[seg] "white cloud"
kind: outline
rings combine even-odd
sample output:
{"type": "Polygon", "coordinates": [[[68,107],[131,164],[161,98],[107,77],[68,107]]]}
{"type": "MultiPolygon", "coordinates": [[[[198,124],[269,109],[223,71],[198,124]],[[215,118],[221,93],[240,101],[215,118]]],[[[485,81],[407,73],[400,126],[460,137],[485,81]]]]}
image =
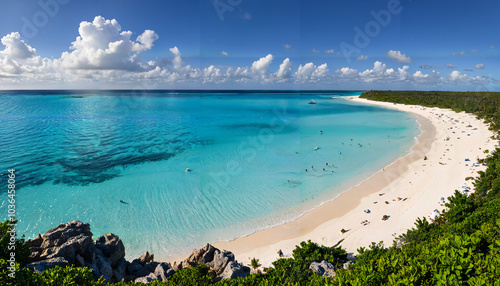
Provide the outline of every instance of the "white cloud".
{"type": "Polygon", "coordinates": [[[410,57],[408,57],[404,54],[403,54],[399,51],[390,50],[386,55],[388,57],[393,60],[398,62],[411,63],[412,61],[410,57]]]}
{"type": "Polygon", "coordinates": [[[488,48],[494,49],[496,47],[494,45],[490,45],[490,47],[488,48]]]}
{"type": "Polygon", "coordinates": [[[288,52],[292,51],[292,49],[291,45],[287,44],[284,44],[283,47],[284,48],[286,52],[288,52]]]}
{"type": "MultiPolygon", "coordinates": [[[[221,84],[253,84],[248,86],[263,84],[318,84],[313,86],[355,86],[371,87],[379,84],[383,87],[422,87],[450,86],[455,87],[489,83],[499,84],[493,79],[482,76],[472,77],[455,71],[443,77],[438,72],[426,73],[419,71],[411,73],[408,65],[398,68],[388,68],[383,62],[375,61],[372,68],[361,72],[351,67],[343,67],[331,73],[326,63],[308,63],[300,65],[295,70],[293,62],[288,57],[280,63],[273,64],[274,56],[270,54],[249,62],[247,66],[218,66],[214,64],[193,68],[184,62],[179,48],[175,46],[169,49],[171,55],[164,58],[149,59],[143,62],[144,53],[154,48],[154,44],[158,36],[153,30],[147,30],[134,39],[132,31],[123,31],[117,20],[107,20],[99,16],[91,22],[82,22],[79,29],[79,35],[71,45],[70,50],[63,53],[60,58],[51,59],[40,57],[35,49],[20,39],[19,33],[11,33],[0,39],[5,49],[0,50],[0,82],[4,88],[20,86],[27,87],[46,87],[48,83],[53,87],[93,88],[97,87],[166,88],[183,84],[187,87],[197,87],[204,84],[212,85],[221,84]]],[[[398,51],[389,51],[388,55],[400,62],[412,59],[398,51]]],[[[440,67],[424,65],[420,68],[432,69],[440,67]]],[[[284,50],[292,50],[291,46],[285,43],[284,50]]],[[[358,60],[366,60],[367,56],[360,56],[358,60]]],[[[456,68],[455,64],[443,67],[456,68]]],[[[333,49],[324,52],[333,54],[333,49]]],[[[480,63],[476,68],[485,67],[480,63]]],[[[222,50],[221,55],[228,54],[222,50]]]]}
{"type": "Polygon", "coordinates": [[[180,69],[182,66],[182,62],[181,53],[177,47],[176,46],[168,50],[174,55],[174,59],[172,61],[174,69],[180,69]]]}
{"type": "Polygon", "coordinates": [[[334,72],[343,78],[354,78],[358,77],[358,71],[355,69],[353,69],[348,67],[344,67],[334,72]]]}
{"type": "Polygon", "coordinates": [[[442,82],[442,77],[441,79],[440,73],[433,70],[431,74],[423,74],[422,71],[417,71],[412,75],[413,79],[416,83],[425,84],[430,84],[435,85],[441,82],[442,82]]]}
{"type": "Polygon", "coordinates": [[[299,66],[298,69],[294,75],[295,78],[302,82],[305,81],[317,81],[321,78],[327,77],[329,75],[329,71],[328,67],[326,63],[319,66],[314,65],[312,62],[299,66]]]}
{"type": "Polygon", "coordinates": [[[360,55],[362,56],[360,56],[357,58],[355,59],[358,61],[367,60],[368,58],[368,56],[360,55]]]}
{"type": "Polygon", "coordinates": [[[311,51],[313,53],[319,54],[321,52],[318,50],[313,48],[311,51]]]}
{"type": "Polygon", "coordinates": [[[224,56],[229,56],[229,54],[225,51],[221,51],[220,54],[224,56]]]}
{"type": "Polygon", "coordinates": [[[456,53],[452,53],[451,56],[462,56],[466,54],[464,51],[463,51],[456,53]]]}
{"type": "Polygon", "coordinates": [[[453,71],[449,74],[449,80],[454,81],[463,81],[469,77],[465,74],[461,74],[460,71],[455,71],[457,70],[453,71]]]}
{"type": "Polygon", "coordinates": [[[449,69],[453,69],[457,68],[457,65],[449,64],[444,65],[447,66],[445,67],[449,69]]]}
{"type": "Polygon", "coordinates": [[[485,68],[484,64],[476,64],[475,67],[475,69],[484,69],[485,68]]]}
{"type": "Polygon", "coordinates": [[[330,49],[328,50],[323,51],[328,54],[334,54],[334,49],[330,49]]]}
{"type": "Polygon", "coordinates": [[[269,54],[265,57],[263,57],[256,61],[254,61],[251,67],[251,71],[252,71],[258,74],[263,75],[267,74],[268,72],[273,59],[274,59],[273,55],[269,54]]]}
{"type": "Polygon", "coordinates": [[[152,30],[147,30],[136,38],[136,41],[131,40],[132,31],[121,31],[121,26],[115,19],[111,20],[107,20],[100,16],[96,16],[92,23],[84,21],[80,24],[79,31],[79,35],[73,43],[70,48],[73,52],[64,52],[61,57],[61,63],[65,68],[74,69],[115,70],[143,70],[148,65],[145,65],[137,59],[139,54],[152,48],[155,40],[158,39],[158,35],[152,30]]]}
{"type": "Polygon", "coordinates": [[[22,60],[34,57],[36,56],[36,50],[22,40],[20,39],[20,35],[17,31],[5,36],[1,39],[1,43],[6,47],[3,51],[0,51],[0,56],[8,57],[14,59],[20,59],[22,60]]]}
{"type": "Polygon", "coordinates": [[[291,76],[293,67],[293,63],[291,62],[289,58],[286,58],[280,66],[278,71],[276,72],[276,76],[279,78],[288,78],[291,76]]]}
{"type": "Polygon", "coordinates": [[[478,53],[478,50],[476,49],[471,49],[470,52],[473,53],[478,53]]]}
{"type": "Polygon", "coordinates": [[[368,69],[361,73],[359,75],[365,78],[376,78],[393,73],[394,70],[392,69],[391,68],[388,72],[386,66],[386,65],[379,61],[374,62],[374,66],[372,70],[368,69]]]}

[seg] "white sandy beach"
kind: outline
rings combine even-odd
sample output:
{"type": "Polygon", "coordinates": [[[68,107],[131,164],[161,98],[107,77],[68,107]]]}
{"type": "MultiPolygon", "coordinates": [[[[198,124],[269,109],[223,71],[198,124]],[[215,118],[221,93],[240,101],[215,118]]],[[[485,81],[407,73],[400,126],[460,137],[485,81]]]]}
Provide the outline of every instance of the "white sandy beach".
{"type": "Polygon", "coordinates": [[[395,161],[357,186],[345,192],[337,198],[305,214],[297,220],[272,228],[259,231],[251,235],[227,242],[213,243],[217,248],[231,250],[239,261],[248,264],[253,257],[258,258],[263,267],[270,266],[272,262],[278,258],[277,252],[281,249],[286,256],[290,256],[296,245],[303,241],[308,240],[329,246],[334,245],[343,239],[342,246],[350,253],[356,254],[359,247],[366,247],[373,242],[383,241],[386,246],[391,245],[394,237],[411,228],[418,217],[426,217],[437,208],[440,212],[445,207],[440,204],[441,197],[447,197],[453,194],[456,189],[463,190],[462,186],[473,187],[471,181],[466,182],[466,177],[477,176],[477,170],[484,170],[485,167],[472,167],[478,158],[485,158],[484,149],[493,150],[497,141],[490,138],[493,134],[484,123],[470,114],[456,113],[450,110],[370,101],[351,96],[350,100],[382,106],[416,114],[423,133],[418,139],[418,143],[412,147],[412,153],[395,161]],[[383,215],[391,216],[386,222],[381,219],[383,215]],[[364,225],[360,223],[366,220],[370,223],[364,225]],[[370,209],[371,213],[364,213],[365,209],[370,209]],[[348,232],[341,234],[343,227],[348,232]]]}

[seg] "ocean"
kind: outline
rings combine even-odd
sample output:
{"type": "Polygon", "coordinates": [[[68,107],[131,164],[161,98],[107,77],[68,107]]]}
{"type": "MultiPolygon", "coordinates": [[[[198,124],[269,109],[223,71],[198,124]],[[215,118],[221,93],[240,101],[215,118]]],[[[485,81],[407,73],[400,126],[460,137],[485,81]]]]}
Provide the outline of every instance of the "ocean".
{"type": "Polygon", "coordinates": [[[362,94],[358,91],[276,92],[252,91],[1,91],[0,96],[0,144],[2,152],[0,171],[4,187],[1,194],[0,218],[6,219],[8,211],[7,182],[8,169],[16,169],[16,195],[17,232],[31,238],[61,223],[77,220],[90,223],[95,240],[104,233],[116,233],[126,245],[126,259],[134,259],[147,250],[161,260],[188,252],[209,242],[233,239],[292,220],[354,186],[399,157],[408,153],[420,131],[413,115],[393,110],[353,102],[341,97],[362,94]]]}

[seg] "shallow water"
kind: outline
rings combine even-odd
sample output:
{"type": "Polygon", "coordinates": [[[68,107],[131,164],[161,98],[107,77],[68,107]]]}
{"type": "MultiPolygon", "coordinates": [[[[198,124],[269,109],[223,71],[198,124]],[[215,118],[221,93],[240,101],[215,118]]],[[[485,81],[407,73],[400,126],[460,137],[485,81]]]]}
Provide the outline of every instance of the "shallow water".
{"type": "MultiPolygon", "coordinates": [[[[128,259],[136,257],[146,250],[154,253],[156,258],[166,258],[187,252],[208,242],[231,239],[291,220],[323,202],[331,199],[407,152],[419,132],[414,115],[330,97],[360,94],[360,92],[343,91],[310,93],[226,93],[112,92],[108,91],[90,92],[28,92],[0,93],[0,145],[4,151],[0,169],[5,185],[7,169],[16,168],[17,190],[18,233],[33,237],[59,224],[76,219],[90,223],[95,237],[111,232],[119,235],[126,245],[128,259]],[[307,104],[313,98],[318,104],[307,104]]],[[[0,213],[7,217],[7,202],[4,198],[0,207],[0,213]]]]}

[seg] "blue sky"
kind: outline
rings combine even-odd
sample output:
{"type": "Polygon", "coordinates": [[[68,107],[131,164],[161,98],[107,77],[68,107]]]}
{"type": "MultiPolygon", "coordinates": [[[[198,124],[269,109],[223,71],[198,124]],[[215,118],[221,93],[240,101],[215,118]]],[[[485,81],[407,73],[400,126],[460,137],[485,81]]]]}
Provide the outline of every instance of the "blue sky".
{"type": "Polygon", "coordinates": [[[226,89],[383,89],[500,90],[500,17],[500,2],[491,0],[473,1],[388,0],[350,1],[327,0],[307,1],[286,0],[268,1],[255,0],[157,1],[110,0],[100,1],[53,0],[23,1],[1,1],[0,9],[0,89],[46,88],[187,88],[226,89]]]}

